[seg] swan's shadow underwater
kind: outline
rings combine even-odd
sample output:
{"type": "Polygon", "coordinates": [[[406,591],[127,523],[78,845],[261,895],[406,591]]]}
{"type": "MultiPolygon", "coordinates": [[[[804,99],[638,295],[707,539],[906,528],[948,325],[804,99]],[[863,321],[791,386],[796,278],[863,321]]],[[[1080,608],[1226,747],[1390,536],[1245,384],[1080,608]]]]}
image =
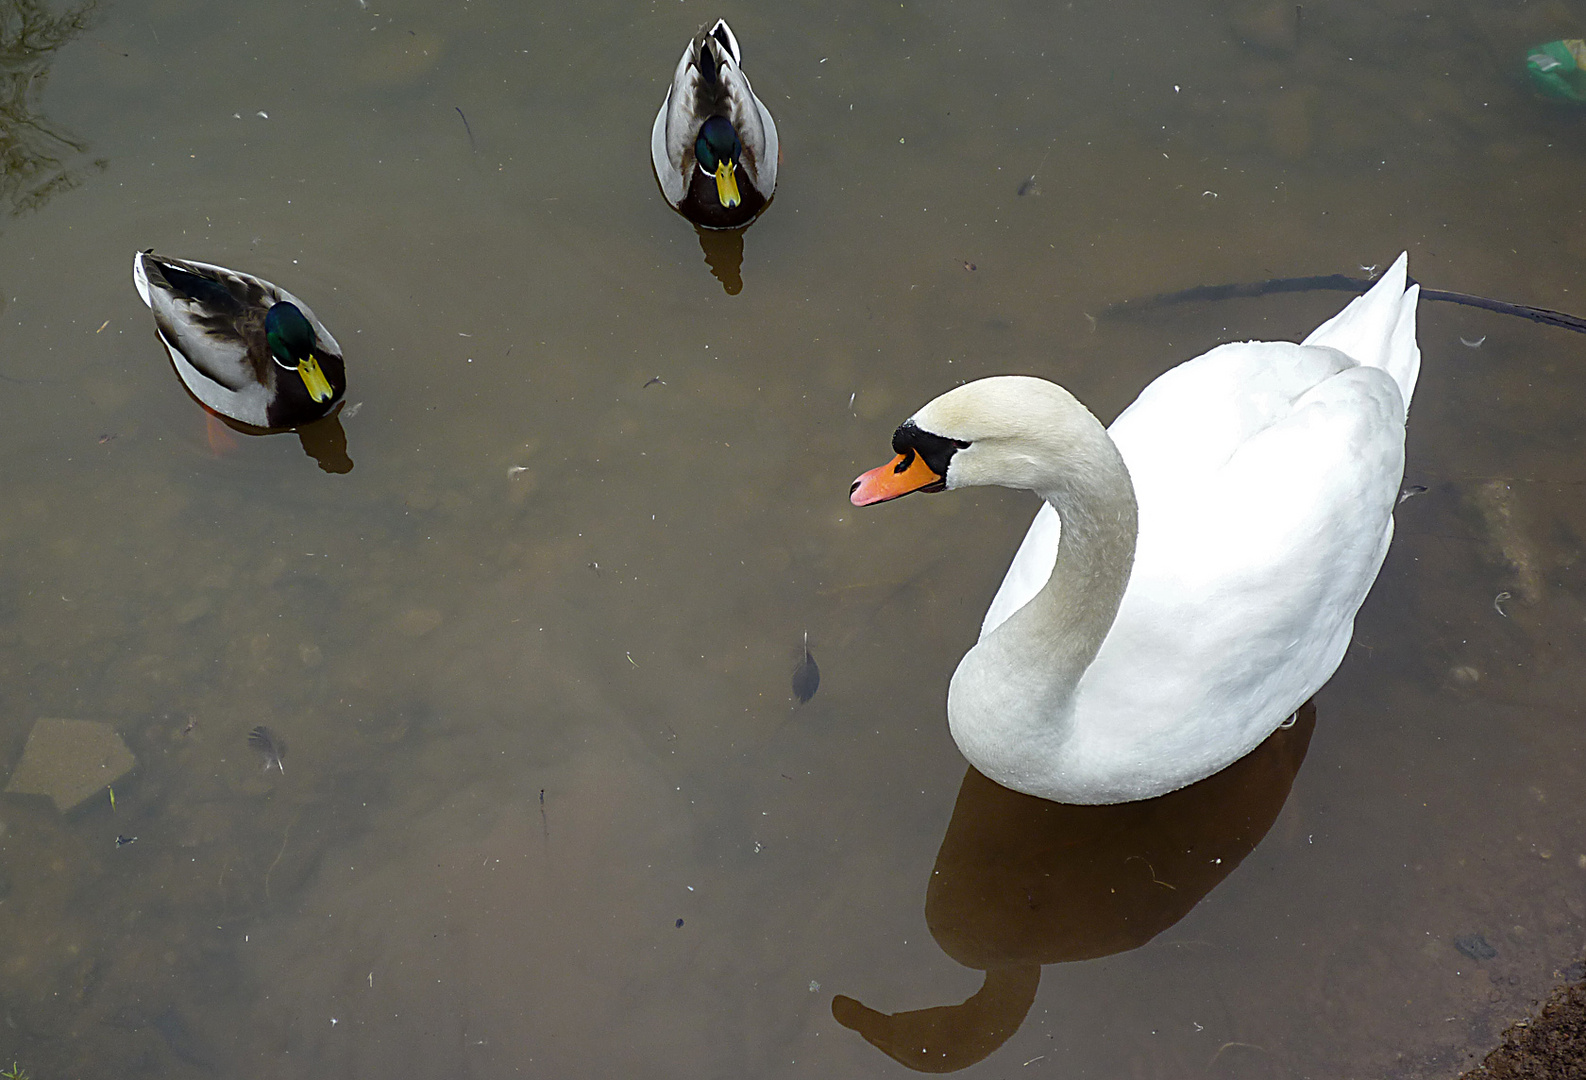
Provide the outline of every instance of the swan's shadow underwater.
{"type": "Polygon", "coordinates": [[[832,1000],[833,1017],[894,1059],[916,1071],[940,1073],[960,1070],[987,1058],[1019,1029],[1037,993],[1042,965],[1103,957],[1139,947],[1179,921],[1250,853],[1276,820],[1307,750],[1317,713],[1309,701],[1290,726],[1279,728],[1253,752],[1218,773],[1177,791],[1145,801],[1097,806],[1059,804],[1002,788],[970,767],[963,782],[927,888],[924,916],[935,941],[957,963],[987,973],[982,989],[961,1004],[885,1014],[841,994],[832,1000]]]}

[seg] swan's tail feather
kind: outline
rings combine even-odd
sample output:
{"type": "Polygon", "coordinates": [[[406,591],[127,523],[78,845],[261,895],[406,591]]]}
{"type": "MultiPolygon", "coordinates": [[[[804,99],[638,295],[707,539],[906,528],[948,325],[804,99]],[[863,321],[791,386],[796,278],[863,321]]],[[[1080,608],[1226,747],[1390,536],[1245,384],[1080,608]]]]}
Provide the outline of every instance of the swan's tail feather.
{"type": "Polygon", "coordinates": [[[1365,365],[1385,369],[1399,386],[1407,410],[1420,369],[1420,353],[1415,338],[1415,313],[1420,287],[1415,284],[1406,289],[1407,253],[1402,253],[1372,288],[1310,334],[1302,344],[1333,347],[1365,365]]]}

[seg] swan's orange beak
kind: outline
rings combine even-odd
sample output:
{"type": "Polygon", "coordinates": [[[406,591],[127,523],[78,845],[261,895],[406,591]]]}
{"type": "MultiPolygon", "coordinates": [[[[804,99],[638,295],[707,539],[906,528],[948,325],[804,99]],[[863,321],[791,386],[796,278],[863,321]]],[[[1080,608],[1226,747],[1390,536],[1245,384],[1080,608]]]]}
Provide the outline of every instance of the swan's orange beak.
{"type": "Polygon", "coordinates": [[[895,499],[916,491],[941,491],[945,486],[945,479],[934,472],[914,450],[910,449],[906,454],[900,454],[887,464],[868,471],[856,479],[851,487],[850,500],[855,506],[864,506],[895,499]]]}

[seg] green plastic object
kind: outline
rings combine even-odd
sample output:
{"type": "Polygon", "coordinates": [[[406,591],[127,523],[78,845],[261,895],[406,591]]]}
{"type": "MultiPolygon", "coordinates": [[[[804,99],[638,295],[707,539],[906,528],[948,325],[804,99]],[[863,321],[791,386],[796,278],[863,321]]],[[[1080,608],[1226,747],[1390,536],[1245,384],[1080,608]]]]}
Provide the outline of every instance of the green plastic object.
{"type": "Polygon", "coordinates": [[[1527,58],[1527,71],[1535,87],[1545,96],[1557,100],[1586,104],[1586,39],[1564,39],[1548,42],[1530,49],[1527,58]]]}

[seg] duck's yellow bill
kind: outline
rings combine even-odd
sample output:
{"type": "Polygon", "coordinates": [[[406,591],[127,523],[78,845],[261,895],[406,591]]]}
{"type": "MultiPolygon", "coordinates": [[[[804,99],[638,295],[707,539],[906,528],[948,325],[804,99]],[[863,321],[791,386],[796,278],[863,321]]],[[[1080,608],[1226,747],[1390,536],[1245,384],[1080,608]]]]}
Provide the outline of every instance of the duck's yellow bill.
{"type": "Polygon", "coordinates": [[[307,358],[300,362],[297,369],[311,398],[316,402],[322,402],[331,399],[334,393],[332,388],[320,367],[317,359],[311,353],[307,358]]]}
{"type": "Polygon", "coordinates": [[[945,485],[944,478],[935,473],[918,453],[912,450],[906,455],[898,455],[891,462],[864,473],[852,483],[850,497],[855,506],[864,506],[895,499],[916,491],[941,491],[945,485]]]}
{"type": "Polygon", "coordinates": [[[723,207],[729,208],[736,207],[742,201],[735,175],[735,166],[733,161],[719,161],[715,175],[719,199],[723,207]]]}

